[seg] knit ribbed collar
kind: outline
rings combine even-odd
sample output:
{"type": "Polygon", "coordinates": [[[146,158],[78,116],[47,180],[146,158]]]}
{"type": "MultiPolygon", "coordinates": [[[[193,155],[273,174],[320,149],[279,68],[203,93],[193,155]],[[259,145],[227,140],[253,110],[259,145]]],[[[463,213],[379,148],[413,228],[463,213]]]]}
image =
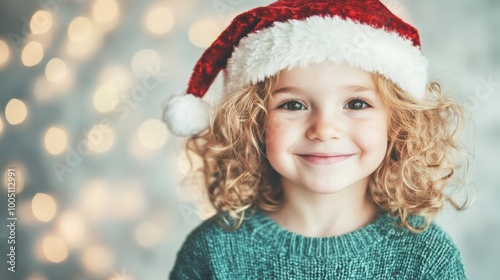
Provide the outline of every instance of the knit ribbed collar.
{"type": "Polygon", "coordinates": [[[294,233],[282,227],[261,210],[257,207],[254,215],[248,210],[245,219],[252,235],[257,244],[261,244],[269,249],[274,251],[278,254],[284,256],[294,255],[303,257],[328,258],[341,258],[361,254],[384,239],[397,233],[396,229],[394,226],[395,218],[384,212],[378,212],[376,217],[371,223],[360,229],[341,236],[325,237],[308,237],[294,233]]]}

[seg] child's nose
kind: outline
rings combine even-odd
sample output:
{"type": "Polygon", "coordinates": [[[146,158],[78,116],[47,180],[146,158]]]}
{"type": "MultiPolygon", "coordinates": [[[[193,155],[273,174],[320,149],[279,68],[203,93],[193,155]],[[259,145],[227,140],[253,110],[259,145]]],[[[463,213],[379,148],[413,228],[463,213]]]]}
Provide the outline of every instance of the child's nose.
{"type": "Polygon", "coordinates": [[[306,136],[308,139],[315,140],[326,141],[330,139],[336,139],[340,138],[344,130],[345,122],[342,115],[339,113],[317,113],[312,116],[311,122],[306,132],[306,136]]]}

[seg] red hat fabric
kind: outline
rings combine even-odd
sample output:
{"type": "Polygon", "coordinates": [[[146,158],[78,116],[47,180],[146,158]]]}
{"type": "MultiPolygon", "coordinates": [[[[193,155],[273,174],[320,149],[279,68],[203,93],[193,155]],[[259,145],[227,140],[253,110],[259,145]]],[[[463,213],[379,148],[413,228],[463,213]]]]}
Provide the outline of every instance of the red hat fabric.
{"type": "Polygon", "coordinates": [[[328,60],[338,63],[346,63],[370,72],[378,73],[393,81],[402,89],[417,98],[423,98],[428,79],[427,75],[428,61],[421,53],[419,35],[417,30],[392,13],[379,0],[280,0],[268,6],[256,8],[238,15],[203,54],[195,66],[188,85],[187,93],[170,99],[165,108],[164,119],[172,133],[179,136],[189,136],[197,134],[207,128],[209,120],[208,104],[201,99],[205,94],[220,71],[224,71],[224,87],[225,95],[249,84],[260,82],[284,69],[324,62],[328,60]]]}

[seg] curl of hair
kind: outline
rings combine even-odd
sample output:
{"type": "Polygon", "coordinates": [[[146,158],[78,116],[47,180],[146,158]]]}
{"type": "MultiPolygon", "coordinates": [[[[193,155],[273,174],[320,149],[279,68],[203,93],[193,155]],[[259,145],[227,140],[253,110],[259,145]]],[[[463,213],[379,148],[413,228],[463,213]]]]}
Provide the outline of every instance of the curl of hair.
{"type": "Polygon", "coordinates": [[[458,168],[458,156],[463,154],[463,150],[457,140],[464,121],[464,113],[462,107],[456,102],[447,97],[438,83],[433,82],[428,85],[426,100],[415,99],[399,88],[391,81],[380,75],[374,74],[374,80],[378,91],[389,111],[389,141],[386,155],[382,163],[371,176],[368,186],[373,201],[381,208],[398,217],[402,225],[414,232],[424,231],[443,206],[445,202],[449,202],[455,209],[462,210],[466,205],[459,206],[444,190],[450,185],[450,180],[458,168]],[[410,222],[410,216],[420,216],[424,218],[425,224],[417,227],[410,222]]]}

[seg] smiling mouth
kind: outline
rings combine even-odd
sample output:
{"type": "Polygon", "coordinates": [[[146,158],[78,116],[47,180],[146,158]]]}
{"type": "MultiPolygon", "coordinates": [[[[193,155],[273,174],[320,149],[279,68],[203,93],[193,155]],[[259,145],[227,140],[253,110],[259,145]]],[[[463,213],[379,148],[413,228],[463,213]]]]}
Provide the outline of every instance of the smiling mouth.
{"type": "Polygon", "coordinates": [[[354,155],[355,154],[349,154],[327,155],[305,154],[298,154],[297,156],[304,161],[310,164],[321,165],[325,165],[337,163],[344,161],[348,159],[354,155]]]}

